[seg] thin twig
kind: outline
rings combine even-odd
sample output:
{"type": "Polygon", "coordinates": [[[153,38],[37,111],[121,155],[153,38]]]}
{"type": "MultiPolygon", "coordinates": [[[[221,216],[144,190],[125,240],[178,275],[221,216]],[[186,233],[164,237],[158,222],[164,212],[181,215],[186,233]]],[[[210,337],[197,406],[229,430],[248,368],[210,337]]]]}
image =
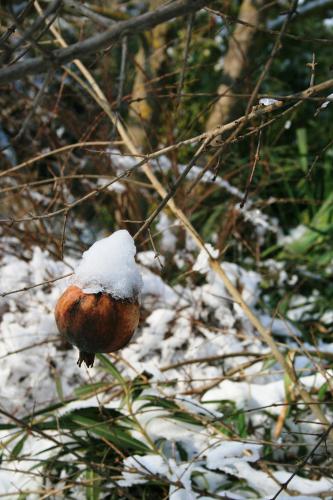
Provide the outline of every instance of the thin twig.
{"type": "Polygon", "coordinates": [[[262,131],[260,128],[258,136],[258,141],[254,159],[252,167],[246,184],[244,196],[240,204],[240,208],[243,208],[247,200],[249,193],[249,191],[253,178],[257,163],[259,160],[259,156],[261,144],[261,139],[262,131]]]}
{"type": "Polygon", "coordinates": [[[205,149],[210,139],[206,139],[199,148],[198,150],[182,173],[174,183],[169,192],[167,192],[158,206],[136,233],[133,238],[137,239],[140,234],[150,227],[152,223],[163,209],[174,196],[178,188],[187,176],[197,160],[205,149]]]}
{"type": "Polygon", "coordinates": [[[126,63],[127,58],[128,40],[127,36],[124,36],[122,40],[121,62],[119,78],[117,101],[116,100],[117,111],[119,112],[123,96],[123,92],[125,79],[126,63]]]}
{"type": "Polygon", "coordinates": [[[68,212],[65,212],[64,217],[63,227],[61,239],[60,250],[60,260],[62,261],[64,258],[64,253],[65,239],[65,235],[68,218],[68,212]]]}
{"type": "Polygon", "coordinates": [[[281,487],[277,492],[271,499],[272,500],[276,500],[281,493],[285,490],[286,490],[289,484],[292,480],[303,468],[315,453],[323,441],[324,441],[329,438],[330,433],[333,429],[333,423],[331,423],[327,429],[322,434],[320,438],[314,447],[302,461],[286,482],[281,485],[281,487]]]}
{"type": "Polygon", "coordinates": [[[181,362],[171,364],[167,366],[161,368],[160,371],[163,372],[191,364],[204,363],[209,363],[217,361],[223,361],[221,360],[237,357],[262,357],[263,355],[262,353],[242,352],[233,352],[235,353],[230,353],[213,356],[210,356],[181,361],[181,362]]]}
{"type": "Polygon", "coordinates": [[[52,279],[29,286],[22,287],[22,288],[6,292],[0,292],[0,297],[5,298],[3,297],[21,292],[25,292],[32,289],[36,288],[40,286],[47,285],[68,277],[69,277],[73,274],[72,272],[65,275],[60,276],[52,279]]]}
{"type": "Polygon", "coordinates": [[[104,27],[104,28],[108,28],[113,22],[112,20],[102,15],[95,12],[89,8],[85,5],[73,0],[63,0],[66,7],[70,10],[73,15],[79,14],[104,27]]]}
{"type": "MultiPolygon", "coordinates": [[[[220,135],[227,131],[231,130],[247,119],[248,121],[273,112],[285,106],[287,101],[291,99],[305,100],[314,94],[327,90],[333,87],[333,79],[329,79],[313,87],[308,88],[303,91],[283,97],[274,103],[268,106],[255,106],[248,116],[244,115],[224,125],[219,126],[211,130],[181,141],[166,147],[160,149],[150,154],[142,155],[139,151],[131,152],[132,156],[144,158],[146,162],[179,149],[184,146],[186,146],[201,142],[208,138],[211,140],[215,137],[220,135]]],[[[100,141],[94,142],[85,142],[64,146],[56,150],[39,155],[20,164],[0,173],[0,177],[34,163],[40,159],[53,155],[71,148],[82,147],[86,145],[93,145],[124,144],[124,141],[110,142],[100,141]]],[[[99,98],[98,103],[105,108],[105,103],[99,98]]],[[[85,89],[89,92],[89,86],[85,89]]],[[[125,128],[121,124],[119,128],[125,128]]],[[[90,90],[91,96],[94,93],[90,90]]]]}
{"type": "Polygon", "coordinates": [[[53,77],[54,71],[52,68],[46,75],[44,79],[43,83],[37,93],[32,103],[31,109],[30,109],[28,114],[24,120],[22,125],[19,131],[15,137],[14,136],[13,142],[17,141],[21,138],[25,131],[32,117],[40,103],[46,90],[48,85],[53,77]]]}
{"type": "Polygon", "coordinates": [[[154,243],[150,228],[148,228],[148,232],[150,241],[155,254],[155,258],[156,258],[162,270],[164,267],[160,259],[160,257],[155,245],[155,243],[154,243]]]}
{"type": "Polygon", "coordinates": [[[176,105],[176,109],[178,109],[181,101],[181,95],[184,82],[187,64],[192,33],[193,25],[195,17],[195,13],[191,13],[188,18],[186,36],[184,52],[183,61],[177,90],[176,105]]]}
{"type": "Polygon", "coordinates": [[[81,148],[89,146],[105,146],[118,145],[122,144],[122,141],[86,141],[84,142],[80,142],[72,144],[68,144],[59,148],[55,149],[51,151],[40,154],[35,157],[25,161],[15,166],[1,172],[0,173],[0,177],[6,176],[23,168],[31,165],[38,161],[39,161],[47,157],[55,155],[66,151],[72,149],[81,148]]]}
{"type": "Polygon", "coordinates": [[[131,36],[150,29],[162,23],[200,9],[207,4],[210,0],[177,0],[159,9],[149,12],[128,20],[116,23],[103,33],[92,36],[63,49],[59,49],[51,53],[54,57],[54,62],[48,61],[43,57],[37,57],[25,60],[4,68],[0,72],[0,83],[9,82],[29,75],[41,73],[47,70],[55,64],[59,67],[78,58],[84,58],[91,54],[103,49],[109,46],[111,42],[118,41],[127,35],[131,36]]]}
{"type": "MultiPolygon", "coordinates": [[[[59,177],[55,176],[49,179],[45,179],[38,181],[29,182],[22,184],[7,187],[0,189],[0,193],[6,193],[36,186],[46,186],[49,184],[65,182],[76,179],[87,180],[91,179],[94,180],[106,179],[118,180],[118,178],[114,176],[105,174],[101,175],[102,174],[75,174],[71,175],[67,175],[59,177]]],[[[128,178],[124,178],[120,181],[127,183],[131,183],[140,187],[147,189],[152,189],[152,187],[149,183],[128,178]]],[[[139,221],[136,223],[142,223],[145,221],[139,221]]],[[[131,220],[126,222],[132,222],[131,220]]],[[[320,202],[317,203],[320,204],[320,202]]]]}
{"type": "MultiPolygon", "coordinates": [[[[55,0],[50,3],[45,11],[42,16],[38,17],[34,22],[28,29],[23,32],[22,36],[19,40],[15,42],[11,48],[12,52],[16,50],[27,40],[31,40],[34,33],[43,25],[45,20],[52,14],[57,13],[62,4],[62,0],[55,0]]],[[[20,22],[19,18],[15,16],[15,20],[20,22]]]]}

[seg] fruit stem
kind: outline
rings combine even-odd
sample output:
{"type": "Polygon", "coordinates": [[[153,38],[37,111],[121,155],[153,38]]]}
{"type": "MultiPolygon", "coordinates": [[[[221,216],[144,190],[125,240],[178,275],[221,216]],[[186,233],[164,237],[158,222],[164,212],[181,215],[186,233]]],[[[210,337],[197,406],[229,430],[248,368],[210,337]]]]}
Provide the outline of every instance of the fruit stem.
{"type": "Polygon", "coordinates": [[[93,366],[95,358],[95,355],[96,354],[83,351],[80,351],[79,354],[79,358],[77,362],[78,366],[81,367],[83,361],[84,362],[88,368],[93,366]]]}

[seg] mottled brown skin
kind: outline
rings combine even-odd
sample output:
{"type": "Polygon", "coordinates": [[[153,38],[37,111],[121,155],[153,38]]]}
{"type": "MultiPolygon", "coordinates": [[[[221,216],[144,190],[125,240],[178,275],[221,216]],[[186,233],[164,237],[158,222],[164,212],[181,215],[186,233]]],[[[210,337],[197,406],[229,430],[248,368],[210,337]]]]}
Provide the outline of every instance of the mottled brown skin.
{"type": "Polygon", "coordinates": [[[70,285],[58,300],[55,311],[55,318],[60,333],[72,344],[80,349],[79,367],[84,360],[87,366],[92,366],[94,361],[94,354],[100,352],[107,353],[117,351],[126,345],[133,335],[139,321],[139,303],[115,299],[109,294],[102,292],[95,294],[86,294],[78,286],[70,285]]]}

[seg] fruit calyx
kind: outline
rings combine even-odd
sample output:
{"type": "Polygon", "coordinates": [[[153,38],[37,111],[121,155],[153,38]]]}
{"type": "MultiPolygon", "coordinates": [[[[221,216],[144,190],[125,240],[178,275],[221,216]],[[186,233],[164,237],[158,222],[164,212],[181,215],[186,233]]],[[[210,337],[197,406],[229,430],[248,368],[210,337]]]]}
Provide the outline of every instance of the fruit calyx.
{"type": "Polygon", "coordinates": [[[88,368],[91,367],[93,367],[95,358],[95,355],[96,354],[83,351],[79,351],[79,357],[77,363],[77,364],[80,368],[83,362],[84,362],[88,368]]]}

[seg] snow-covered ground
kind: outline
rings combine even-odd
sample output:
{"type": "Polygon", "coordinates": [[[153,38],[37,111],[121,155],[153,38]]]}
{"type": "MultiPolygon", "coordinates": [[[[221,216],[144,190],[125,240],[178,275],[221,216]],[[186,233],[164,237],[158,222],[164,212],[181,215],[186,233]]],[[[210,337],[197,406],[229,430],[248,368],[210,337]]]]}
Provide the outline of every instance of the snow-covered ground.
{"type": "MultiPolygon", "coordinates": [[[[198,280],[188,278],[186,284],[172,286],[162,281],[158,262],[153,252],[141,252],[136,256],[143,282],[141,301],[142,321],[131,343],[117,354],[117,366],[124,376],[132,378],[143,372],[150,375],[149,386],[132,405],[139,427],[132,431],[132,435],[148,445],[164,438],[166,443],[158,454],[155,448],[143,456],[134,454],[124,459],[122,476],[117,483],[121,486],[144,484],[152,474],[170,482],[170,499],[175,500],[222,498],[242,499],[251,498],[271,499],[292,473],[282,467],[275,469],[263,465],[265,439],[270,439],[281,456],[288,447],[291,455],[298,450],[292,432],[298,430],[318,429],[318,425],[298,425],[290,419],[288,423],[289,435],[274,432],[287,400],[286,379],[280,367],[270,361],[269,351],[249,322],[240,306],[231,300],[223,283],[209,268],[204,253],[197,255],[189,249],[174,257],[175,264],[181,267],[184,260],[192,262],[192,270],[198,280]],[[245,438],[228,437],[218,432],[212,422],[223,421],[222,402],[227,400],[251,417],[253,433],[245,438]],[[200,425],[175,420],[167,409],[146,404],[153,395],[174,400],[180,408],[202,420],[200,425]],[[179,444],[185,452],[186,459],[176,450],[179,444]],[[234,484],[230,490],[230,477],[234,484]]],[[[0,373],[1,385],[0,405],[3,410],[18,418],[31,414],[54,402],[70,400],[81,384],[99,382],[104,375],[98,360],[91,370],[76,366],[77,351],[63,346],[59,340],[54,318],[54,305],[72,277],[6,296],[1,301],[0,373]]],[[[62,262],[53,260],[47,252],[35,246],[30,257],[17,257],[10,252],[0,260],[1,293],[40,283],[70,273],[75,266],[85,277],[91,270],[91,263],[85,267],[69,256],[62,262]]],[[[230,279],[238,288],[247,304],[256,310],[261,319],[292,346],[299,332],[288,322],[272,318],[259,308],[260,275],[225,261],[223,267],[230,279]]],[[[37,491],[43,484],[42,474],[30,474],[31,463],[22,458],[10,461],[0,474],[0,494],[5,496],[23,491],[37,491]]],[[[332,477],[306,479],[296,474],[287,492],[281,493],[278,498],[318,499],[328,498],[333,486],[332,477]]],[[[327,382],[327,375],[314,367],[306,356],[298,356],[296,369],[303,370],[301,380],[308,391],[319,389],[327,382]]],[[[107,408],[119,408],[126,413],[123,403],[102,393],[85,400],[76,400],[54,412],[59,416],[76,408],[103,405],[107,408]]],[[[47,439],[31,435],[24,443],[21,455],[42,459],[52,456],[47,439]]],[[[2,430],[1,437],[6,461],[17,442],[8,431],[2,430]]],[[[139,290],[141,281],[132,269],[127,269],[139,290]]],[[[76,486],[76,498],[85,498],[84,488],[76,486]]],[[[303,436],[312,446],[318,438],[303,436]]],[[[41,498],[35,493],[29,493],[27,499],[41,498]]],[[[101,270],[104,266],[96,260],[96,268],[101,270]]],[[[115,262],[117,278],[120,262],[115,262]]],[[[18,242],[7,240],[8,247],[18,242]]],[[[166,227],[166,218],[159,222],[166,227]]]]}

